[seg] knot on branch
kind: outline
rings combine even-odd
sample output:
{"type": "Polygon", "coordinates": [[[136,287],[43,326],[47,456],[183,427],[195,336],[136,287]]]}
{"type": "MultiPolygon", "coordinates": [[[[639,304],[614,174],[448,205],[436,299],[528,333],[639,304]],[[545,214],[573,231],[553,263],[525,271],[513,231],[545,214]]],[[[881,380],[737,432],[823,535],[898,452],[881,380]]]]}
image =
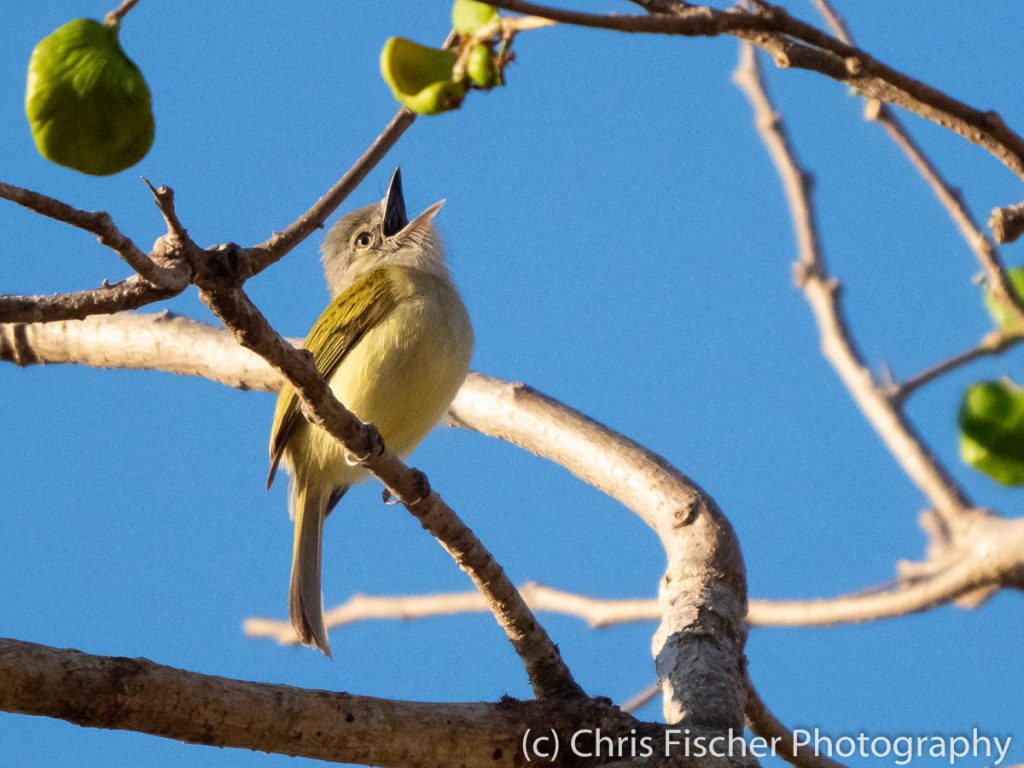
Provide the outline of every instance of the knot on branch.
{"type": "Polygon", "coordinates": [[[215,245],[201,252],[197,271],[199,279],[205,282],[211,281],[228,286],[240,285],[244,278],[242,274],[242,266],[245,261],[244,249],[236,243],[230,242],[215,245]]]}
{"type": "Polygon", "coordinates": [[[1003,244],[1014,243],[1024,232],[1024,201],[1013,205],[993,209],[988,224],[997,242],[1003,244]]]}

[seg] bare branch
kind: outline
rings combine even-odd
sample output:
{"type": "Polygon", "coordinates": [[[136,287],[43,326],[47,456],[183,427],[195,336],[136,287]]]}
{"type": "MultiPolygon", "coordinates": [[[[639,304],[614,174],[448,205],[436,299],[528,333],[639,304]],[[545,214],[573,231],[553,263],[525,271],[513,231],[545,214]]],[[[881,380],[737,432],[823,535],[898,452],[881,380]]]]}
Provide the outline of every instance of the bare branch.
{"type": "Polygon", "coordinates": [[[281,232],[276,232],[267,240],[246,250],[250,262],[244,276],[250,277],[265,269],[289,252],[317,229],[322,228],[326,220],[379,163],[416,119],[416,114],[402,107],[369,147],[334,185],[310,208],[281,232]]]}
{"type": "Polygon", "coordinates": [[[859,407],[903,469],[941,514],[952,521],[972,507],[971,501],[931,452],[885,389],[876,382],[855,344],[846,322],[842,306],[839,282],[829,275],[822,252],[807,176],[800,167],[783,125],[768,97],[753,48],[747,44],[742,44],[740,61],[734,79],[750,101],[755,113],[755,124],[772,158],[783,184],[793,220],[800,255],[796,270],[796,283],[802,288],[813,311],[820,331],[823,353],[833,366],[859,407]]]}
{"type": "MultiPolygon", "coordinates": [[[[924,612],[991,588],[1020,588],[1024,582],[1024,520],[1006,520],[993,516],[984,516],[974,525],[971,537],[939,562],[904,563],[908,578],[895,583],[835,597],[805,600],[750,600],[747,621],[750,626],[782,626],[823,627],[884,620],[924,612]]],[[[326,613],[327,627],[335,628],[356,622],[387,619],[413,620],[449,615],[489,612],[486,602],[478,592],[394,596],[357,595],[326,613]]],[[[663,610],[656,599],[632,598],[622,599],[598,598],[572,593],[530,582],[520,588],[520,592],[533,610],[577,617],[587,622],[590,627],[601,629],[625,623],[660,620],[663,610]]],[[[244,630],[250,637],[272,639],[287,646],[297,642],[288,620],[252,618],[245,621],[244,630]]]]}
{"type": "Polygon", "coordinates": [[[661,685],[658,681],[650,685],[646,688],[633,696],[620,706],[622,712],[633,713],[639,710],[655,699],[661,692],[661,685]]]}
{"type": "Polygon", "coordinates": [[[906,380],[895,385],[891,396],[897,404],[902,404],[911,394],[927,384],[946,374],[983,357],[1001,354],[1020,343],[1024,338],[1020,335],[1008,335],[1000,331],[993,331],[985,336],[976,346],[942,361],[906,380]]]}
{"type": "Polygon", "coordinates": [[[705,723],[721,728],[741,727],[743,695],[739,671],[745,640],[746,585],[744,568],[738,542],[726,518],[703,490],[661,457],[607,427],[521,383],[510,384],[478,374],[466,381],[450,411],[451,422],[507,441],[562,465],[587,483],[624,503],[658,533],[668,558],[666,577],[660,582],[659,599],[661,622],[654,638],[656,665],[665,690],[664,715],[669,723],[688,723],[695,714],[705,723]]]}
{"type": "Polygon", "coordinates": [[[113,25],[117,24],[138,4],[139,0],[123,0],[117,8],[106,14],[104,21],[106,25],[113,25]]]}
{"type": "MultiPolygon", "coordinates": [[[[969,210],[960,192],[946,180],[913,138],[899,119],[887,105],[876,99],[868,99],[865,104],[865,118],[881,125],[890,137],[905,154],[931,188],[956,225],[985,270],[989,284],[989,289],[996,299],[1010,309],[1020,321],[1024,323],[1024,306],[1016,292],[1011,288],[997,247],[982,231],[969,210]]],[[[815,4],[835,33],[844,42],[853,45],[854,41],[847,25],[826,0],[814,0],[815,4]]]]}
{"type": "Polygon", "coordinates": [[[798,748],[793,733],[780,721],[775,717],[761,698],[747,674],[745,678],[747,695],[746,714],[748,727],[757,735],[765,739],[768,743],[781,745],[782,749],[774,749],[773,753],[799,768],[844,768],[843,765],[823,755],[819,755],[815,750],[804,747],[798,748]]]}
{"type": "Polygon", "coordinates": [[[200,297],[232,331],[239,342],[265,359],[289,380],[300,399],[303,413],[310,422],[322,428],[342,443],[354,459],[382,482],[441,544],[485,596],[492,611],[524,664],[532,686],[539,697],[579,696],[583,695],[552,641],[489,551],[430,486],[425,476],[388,452],[375,428],[362,422],[340,404],[316,369],[309,354],[295,349],[277,334],[240,288],[224,288],[208,283],[200,285],[200,297]]]}
{"type": "Polygon", "coordinates": [[[996,112],[977,110],[880,62],[869,54],[793,17],[783,8],[760,2],[755,12],[732,9],[726,11],[683,3],[673,3],[663,11],[649,15],[603,15],[556,9],[521,0],[494,0],[493,5],[508,10],[548,18],[568,24],[626,32],[695,36],[733,35],[761,48],[771,55],[777,66],[810,70],[850,85],[869,97],[897,105],[953,131],[969,141],[984,148],[1020,177],[1024,179],[1024,139],[1009,129],[996,112]]]}
{"type": "MultiPolygon", "coordinates": [[[[582,728],[601,728],[612,734],[644,726],[603,700],[556,699],[524,702],[506,699],[499,703],[436,703],[408,702],[234,680],[184,671],[142,659],[104,657],[0,638],[0,711],[59,718],[83,726],[137,731],[196,744],[241,748],[339,762],[403,768],[435,768],[444,764],[472,768],[510,768],[522,763],[521,746],[525,729],[557,730],[562,738],[582,728]]],[[[696,760],[681,764],[695,766],[696,760]]]]}
{"type": "Polygon", "coordinates": [[[136,274],[121,282],[72,293],[34,296],[0,295],[0,323],[31,323],[79,319],[98,314],[108,314],[138,308],[179,294],[181,289],[157,288],[136,274]]]}
{"type": "Polygon", "coordinates": [[[84,211],[37,192],[0,182],[0,197],[16,203],[43,216],[60,221],[94,234],[100,243],[115,251],[125,262],[154,287],[183,290],[187,283],[187,277],[178,270],[158,265],[129,238],[121,233],[108,213],[97,211],[84,211]]]}
{"type": "MultiPolygon", "coordinates": [[[[344,603],[326,612],[325,623],[329,629],[363,621],[389,619],[412,620],[433,617],[471,613],[486,613],[489,609],[482,595],[477,592],[460,592],[401,596],[380,596],[357,594],[344,603]]],[[[657,620],[661,617],[661,610],[656,599],[600,599],[556,589],[534,582],[519,586],[519,592],[532,610],[574,616],[585,620],[591,628],[603,628],[630,622],[657,620]]],[[[297,639],[289,621],[263,618],[250,618],[245,621],[244,628],[247,635],[254,638],[270,638],[284,645],[296,644],[297,639]]]]}
{"type": "MultiPolygon", "coordinates": [[[[230,331],[164,311],[158,314],[126,313],[62,322],[0,324],[0,358],[22,366],[34,364],[82,364],[98,368],[155,370],[200,377],[242,390],[279,391],[283,379],[266,361],[238,344],[230,331]]],[[[302,340],[290,340],[296,346],[302,340]]]]}

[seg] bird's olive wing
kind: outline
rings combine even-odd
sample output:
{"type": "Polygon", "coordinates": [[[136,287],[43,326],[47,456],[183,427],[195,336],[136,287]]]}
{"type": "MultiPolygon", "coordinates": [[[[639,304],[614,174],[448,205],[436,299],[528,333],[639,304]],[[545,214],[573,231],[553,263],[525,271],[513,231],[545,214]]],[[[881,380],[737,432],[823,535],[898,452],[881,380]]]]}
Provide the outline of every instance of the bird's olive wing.
{"type": "MultiPolygon", "coordinates": [[[[366,275],[336,297],[322,313],[310,331],[302,347],[312,353],[317,371],[327,379],[349,352],[367,332],[384,319],[398,303],[396,287],[387,269],[378,269],[366,275]]],[[[267,489],[271,485],[288,440],[302,419],[298,398],[291,384],[286,382],[278,397],[269,445],[271,464],[267,481],[267,489]]]]}

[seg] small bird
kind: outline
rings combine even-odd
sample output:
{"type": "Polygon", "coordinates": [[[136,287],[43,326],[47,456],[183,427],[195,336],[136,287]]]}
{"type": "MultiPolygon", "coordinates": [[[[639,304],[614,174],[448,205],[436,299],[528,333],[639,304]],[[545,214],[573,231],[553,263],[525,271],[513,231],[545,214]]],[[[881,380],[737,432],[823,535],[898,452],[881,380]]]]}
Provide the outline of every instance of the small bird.
{"type": "MultiPolygon", "coordinates": [[[[318,318],[303,344],[338,400],[363,421],[376,425],[388,450],[405,459],[444,415],[467,375],[473,344],[471,321],[446,264],[445,249],[432,221],[446,201],[435,202],[410,222],[406,215],[400,169],[394,170],[385,199],[344,216],[331,229],[322,247],[322,259],[332,301],[318,318]]],[[[290,505],[294,521],[294,543],[289,598],[290,619],[300,641],[331,656],[322,607],[321,580],[322,534],[325,518],[352,485],[367,477],[367,471],[347,460],[343,446],[319,427],[313,426],[302,416],[294,389],[286,383],[278,397],[270,439],[269,489],[279,463],[291,474],[290,505]]]]}

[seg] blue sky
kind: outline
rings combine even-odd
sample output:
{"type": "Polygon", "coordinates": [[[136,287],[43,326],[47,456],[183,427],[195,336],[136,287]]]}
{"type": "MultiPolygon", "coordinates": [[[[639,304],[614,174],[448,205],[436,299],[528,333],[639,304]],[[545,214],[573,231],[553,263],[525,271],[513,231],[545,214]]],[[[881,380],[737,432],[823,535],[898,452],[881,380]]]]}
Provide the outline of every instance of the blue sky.
{"type": "MultiPolygon", "coordinates": [[[[439,223],[476,329],[475,370],[528,382],[662,453],[713,495],[740,534],[753,597],[810,598],[855,590],[891,579],[896,560],[920,558],[925,543],[915,521],[926,502],[889,456],[820,356],[811,314],[791,284],[792,231],[775,173],[753,131],[749,107],[730,81],[738,47],[733,39],[668,39],[558,28],[522,36],[506,88],[470,97],[460,112],[418,121],[344,208],[379,199],[393,165],[402,164],[410,212],[446,197],[439,223]]],[[[530,695],[520,664],[488,616],[354,625],[331,633],[335,660],[243,636],[246,616],[285,616],[291,542],[284,483],[265,494],[266,440],[275,398],[167,374],[3,366],[0,560],[0,635],[100,654],[139,656],[205,673],[400,698],[471,701],[530,695]]],[[[24,69],[34,43],[65,21],[110,10],[92,1],[10,3],[0,38],[1,178],[111,215],[146,248],[163,230],[139,175],[175,187],[180,215],[196,241],[254,243],[292,220],[340,175],[393,114],[396,106],[377,72],[378,49],[391,34],[438,42],[447,30],[448,3],[346,2],[180,4],[143,0],[124,23],[121,40],[154,91],[157,142],[139,166],[111,178],[86,177],[43,161],[32,145],[23,111],[24,69]]],[[[972,279],[979,267],[923,183],[844,87],[809,73],[769,71],[769,82],[806,167],[814,173],[826,255],[846,294],[853,329],[871,365],[886,363],[902,378],[975,343],[990,326],[972,279]]],[[[747,655],[764,698],[786,722],[842,733],[947,734],[978,728],[1019,738],[1010,755],[1024,761],[1018,690],[1022,598],[1003,593],[976,612],[946,607],[921,616],[850,628],[752,630],[747,655]]],[[[663,561],[655,536],[627,511],[553,465],[476,434],[441,428],[413,457],[515,578],[606,597],[654,596],[663,561]]],[[[1019,4],[861,1],[843,8],[860,44],[881,59],[1023,129],[1019,4]]],[[[380,504],[378,488],[368,484],[349,494],[326,528],[324,593],[330,606],[356,592],[395,594],[467,589],[467,579],[405,511],[380,504]]],[[[57,721],[0,714],[0,743],[11,765],[35,767],[132,765],[286,766],[287,758],[185,745],[142,735],[85,730],[57,721]]],[[[126,276],[125,266],[88,236],[5,203],[0,208],[0,293],[40,293],[79,289],[126,276]]],[[[572,618],[542,617],[585,689],[621,702],[654,681],[649,624],[591,631],[572,618]]],[[[1022,498],[958,463],[954,414],[963,388],[975,379],[1021,374],[1020,352],[952,375],[914,397],[909,414],[978,503],[1014,514],[1022,498]]],[[[326,301],[315,237],[249,284],[250,295],[283,334],[302,336],[326,301]]],[[[933,125],[908,117],[911,129],[983,220],[991,207],[1020,200],[1020,182],[989,155],[933,125]]],[[[165,305],[183,315],[213,320],[191,290],[165,305]]],[[[626,3],[577,3],[579,7],[630,11],[626,3]]],[[[793,13],[816,22],[810,3],[793,2],[793,13]]],[[[1019,245],[1003,249],[1007,263],[1024,263],[1019,245]]]]}

